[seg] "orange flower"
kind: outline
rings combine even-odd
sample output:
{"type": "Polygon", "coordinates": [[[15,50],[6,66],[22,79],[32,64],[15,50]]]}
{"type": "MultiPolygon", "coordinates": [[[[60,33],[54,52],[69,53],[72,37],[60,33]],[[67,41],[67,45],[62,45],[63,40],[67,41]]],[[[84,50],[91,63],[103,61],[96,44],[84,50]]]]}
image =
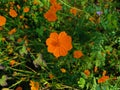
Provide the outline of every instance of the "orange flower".
{"type": "Polygon", "coordinates": [[[27,51],[30,52],[31,48],[27,47],[27,51]]]}
{"type": "Polygon", "coordinates": [[[27,13],[28,11],[29,13],[30,8],[28,7],[24,7],[23,12],[27,13]]]}
{"type": "Polygon", "coordinates": [[[53,6],[56,2],[56,0],[50,0],[50,2],[53,6]]]}
{"type": "Polygon", "coordinates": [[[9,14],[10,16],[14,18],[18,16],[16,15],[18,15],[16,11],[12,9],[10,9],[9,14]]]}
{"type": "Polygon", "coordinates": [[[62,6],[58,3],[56,3],[50,7],[50,10],[52,10],[52,12],[57,12],[57,11],[62,9],[62,6]]]}
{"type": "Polygon", "coordinates": [[[22,38],[18,38],[17,41],[18,43],[22,42],[22,38]]]}
{"type": "Polygon", "coordinates": [[[88,70],[84,70],[84,74],[88,77],[90,75],[90,71],[88,70]]]}
{"type": "Polygon", "coordinates": [[[73,54],[74,58],[81,58],[83,55],[82,51],[76,50],[76,52],[75,50],[73,54]]]}
{"type": "Polygon", "coordinates": [[[11,67],[12,66],[17,62],[15,60],[11,60],[10,63],[11,67]]]}
{"type": "Polygon", "coordinates": [[[21,86],[19,86],[14,90],[23,90],[21,86]]]}
{"type": "Polygon", "coordinates": [[[60,69],[62,73],[66,73],[66,69],[64,68],[62,68],[60,69]]]}
{"type": "Polygon", "coordinates": [[[30,81],[31,90],[39,90],[39,83],[37,82],[35,82],[31,80],[30,81]]]}
{"type": "Polygon", "coordinates": [[[21,9],[20,5],[17,5],[17,8],[20,9],[21,9]]]}
{"type": "Polygon", "coordinates": [[[15,33],[16,32],[16,28],[14,28],[7,33],[10,35],[11,35],[15,33]]]}
{"type": "Polygon", "coordinates": [[[105,69],[102,74],[102,76],[105,76],[107,72],[106,71],[105,69]]]}
{"type": "Polygon", "coordinates": [[[98,67],[96,65],[94,68],[94,72],[97,72],[98,71],[98,67]]]}
{"type": "Polygon", "coordinates": [[[26,23],[24,26],[27,30],[29,27],[26,23]]]}
{"type": "Polygon", "coordinates": [[[98,83],[102,83],[109,79],[109,76],[102,76],[99,80],[98,78],[98,83]]]}
{"type": "Polygon", "coordinates": [[[21,20],[22,19],[25,17],[22,15],[19,16],[21,20]]]}
{"type": "Polygon", "coordinates": [[[44,15],[45,18],[49,21],[56,21],[57,19],[56,13],[50,10],[48,10],[44,15]]]}
{"type": "Polygon", "coordinates": [[[6,24],[6,18],[5,17],[0,15],[0,26],[2,26],[6,24]]]}
{"type": "Polygon", "coordinates": [[[49,38],[46,40],[46,44],[48,47],[48,52],[53,53],[54,56],[58,58],[58,57],[62,56],[66,56],[68,52],[68,51],[72,49],[72,40],[70,36],[68,35],[67,34],[67,33],[63,31],[64,32],[62,32],[59,34],[58,34],[55,32],[51,33],[49,38]]]}
{"type": "Polygon", "coordinates": [[[49,74],[49,78],[52,79],[54,78],[54,75],[53,74],[49,74]]]}
{"type": "Polygon", "coordinates": [[[55,1],[57,0],[50,0],[50,3],[53,5],[49,7],[51,8],[44,14],[44,17],[49,21],[56,21],[57,19],[56,13],[57,11],[62,9],[61,5],[60,4],[55,1]]]}
{"type": "Polygon", "coordinates": [[[74,7],[73,6],[70,10],[70,13],[74,15],[75,17],[77,13],[77,9],[74,7]]]}

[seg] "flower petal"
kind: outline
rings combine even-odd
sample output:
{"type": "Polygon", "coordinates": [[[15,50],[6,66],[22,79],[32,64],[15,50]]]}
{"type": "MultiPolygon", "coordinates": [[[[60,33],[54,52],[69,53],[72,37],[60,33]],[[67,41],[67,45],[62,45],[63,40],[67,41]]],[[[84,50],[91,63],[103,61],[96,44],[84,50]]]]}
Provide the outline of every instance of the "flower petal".
{"type": "Polygon", "coordinates": [[[57,47],[55,47],[51,45],[49,45],[47,49],[48,49],[48,52],[53,53],[56,48],[57,47]]]}
{"type": "Polygon", "coordinates": [[[52,38],[48,38],[46,41],[46,45],[49,45],[47,46],[54,44],[52,43],[56,42],[56,40],[52,38]]]}
{"type": "Polygon", "coordinates": [[[70,36],[66,36],[66,38],[65,36],[63,40],[61,37],[60,42],[60,43],[62,46],[63,47],[67,50],[73,49],[72,48],[72,40],[70,36]]]}
{"type": "Polygon", "coordinates": [[[50,38],[52,38],[56,40],[58,39],[58,34],[55,32],[54,32],[50,34],[50,38]]]}
{"type": "Polygon", "coordinates": [[[53,54],[57,59],[60,55],[60,52],[59,51],[60,47],[56,47],[56,48],[53,53],[53,54]]]}
{"type": "Polygon", "coordinates": [[[66,56],[68,52],[66,51],[67,50],[62,47],[60,47],[59,50],[60,55],[62,56],[66,56]]]}

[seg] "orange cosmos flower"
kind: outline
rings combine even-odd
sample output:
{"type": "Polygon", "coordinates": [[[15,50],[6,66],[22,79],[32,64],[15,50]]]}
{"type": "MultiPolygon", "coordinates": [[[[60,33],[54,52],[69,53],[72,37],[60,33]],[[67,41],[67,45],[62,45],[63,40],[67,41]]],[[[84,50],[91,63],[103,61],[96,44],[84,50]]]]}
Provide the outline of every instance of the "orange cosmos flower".
{"type": "Polygon", "coordinates": [[[12,9],[10,9],[9,14],[10,16],[14,18],[18,16],[16,15],[18,15],[16,11],[12,9]]]}
{"type": "Polygon", "coordinates": [[[62,56],[66,56],[68,52],[68,51],[72,49],[72,40],[70,36],[68,35],[67,34],[67,33],[63,31],[64,32],[62,32],[59,34],[58,34],[55,32],[51,33],[49,38],[46,40],[46,44],[48,47],[48,52],[53,53],[54,56],[58,58],[58,57],[62,56]]]}
{"type": "Polygon", "coordinates": [[[56,2],[56,0],[50,0],[50,2],[53,6],[56,2]]]}
{"type": "Polygon", "coordinates": [[[21,86],[19,86],[14,90],[23,90],[21,86]]]}
{"type": "Polygon", "coordinates": [[[88,70],[84,70],[84,74],[88,77],[90,75],[90,71],[88,70]]]}
{"type": "Polygon", "coordinates": [[[66,73],[66,69],[64,68],[62,68],[60,69],[62,73],[66,73]]]}
{"type": "Polygon", "coordinates": [[[49,78],[52,79],[54,78],[54,75],[53,74],[49,74],[49,78]]]}
{"type": "Polygon", "coordinates": [[[0,26],[2,26],[6,24],[6,18],[5,17],[0,15],[0,26]]]}
{"type": "Polygon", "coordinates": [[[30,8],[28,7],[24,7],[23,12],[27,13],[28,11],[29,13],[30,8]]]}
{"type": "Polygon", "coordinates": [[[39,83],[37,82],[35,82],[31,80],[30,82],[31,90],[39,90],[39,83]]]}
{"type": "Polygon", "coordinates": [[[76,50],[76,52],[75,50],[73,54],[74,58],[78,58],[77,59],[82,57],[83,55],[82,51],[76,50]]]}
{"type": "Polygon", "coordinates": [[[57,19],[56,13],[51,10],[48,10],[44,15],[44,16],[47,20],[51,22],[52,21],[56,21],[57,19]]]}
{"type": "Polygon", "coordinates": [[[18,38],[17,41],[18,43],[22,42],[22,38],[18,38]]]}
{"type": "Polygon", "coordinates": [[[11,60],[10,63],[11,67],[12,66],[17,62],[15,60],[11,60]]]}
{"type": "Polygon", "coordinates": [[[74,7],[73,6],[70,10],[70,13],[74,15],[75,17],[77,13],[77,9],[74,7]]]}
{"type": "Polygon", "coordinates": [[[50,8],[50,10],[54,11],[52,12],[57,12],[57,11],[62,9],[62,6],[58,3],[53,4],[50,8]]]}
{"type": "Polygon", "coordinates": [[[15,33],[16,32],[16,28],[14,28],[7,33],[10,35],[11,35],[15,33]]]}
{"type": "Polygon", "coordinates": [[[109,79],[109,76],[102,76],[99,80],[98,78],[98,83],[102,83],[109,79]]]}

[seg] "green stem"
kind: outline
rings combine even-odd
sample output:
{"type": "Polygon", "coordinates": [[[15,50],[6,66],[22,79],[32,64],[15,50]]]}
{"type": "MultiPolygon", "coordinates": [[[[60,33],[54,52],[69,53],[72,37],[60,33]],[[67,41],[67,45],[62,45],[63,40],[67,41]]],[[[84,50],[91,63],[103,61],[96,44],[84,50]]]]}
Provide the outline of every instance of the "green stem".
{"type": "MultiPolygon", "coordinates": [[[[72,6],[71,6],[65,3],[64,1],[60,0],[59,0],[61,3],[70,8],[74,7],[72,6]]],[[[90,16],[90,14],[89,13],[85,11],[75,7],[77,9],[75,10],[82,11],[88,15],[90,16]]]]}
{"type": "Polygon", "coordinates": [[[17,85],[18,84],[19,84],[24,80],[21,80],[17,82],[18,83],[13,84],[9,87],[7,88],[11,88],[17,85]]]}
{"type": "Polygon", "coordinates": [[[17,69],[16,69],[9,67],[9,69],[11,69],[15,71],[27,73],[31,74],[33,73],[28,71],[17,69]]]}

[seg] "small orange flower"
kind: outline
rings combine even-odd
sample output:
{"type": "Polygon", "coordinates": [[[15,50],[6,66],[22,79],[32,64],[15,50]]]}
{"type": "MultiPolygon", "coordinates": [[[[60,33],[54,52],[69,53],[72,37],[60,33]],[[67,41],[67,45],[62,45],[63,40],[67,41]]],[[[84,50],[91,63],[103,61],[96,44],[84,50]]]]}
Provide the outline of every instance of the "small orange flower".
{"type": "Polygon", "coordinates": [[[75,17],[77,13],[77,9],[74,7],[73,6],[70,10],[70,13],[74,15],[75,17]]]}
{"type": "Polygon", "coordinates": [[[11,60],[10,63],[11,67],[12,66],[17,62],[15,60],[11,60]]]}
{"type": "Polygon", "coordinates": [[[51,21],[56,21],[57,19],[56,13],[50,10],[48,10],[44,15],[44,16],[48,21],[53,22],[51,21]]]}
{"type": "Polygon", "coordinates": [[[56,21],[57,19],[56,13],[57,11],[62,9],[61,5],[59,4],[61,3],[57,3],[56,0],[50,0],[50,3],[53,5],[51,5],[49,10],[44,14],[44,17],[49,21],[56,21]]]}
{"type": "Polygon", "coordinates": [[[49,74],[49,78],[52,79],[54,78],[54,75],[53,74],[49,74]]]}
{"type": "Polygon", "coordinates": [[[90,75],[90,71],[88,70],[84,70],[84,74],[88,77],[90,75]]]}
{"type": "Polygon", "coordinates": [[[31,80],[30,81],[31,90],[39,90],[39,83],[37,82],[35,82],[31,80]]]}
{"type": "Polygon", "coordinates": [[[98,83],[102,83],[109,79],[109,76],[102,76],[99,80],[98,78],[98,83]]]}
{"type": "Polygon", "coordinates": [[[50,2],[53,6],[56,2],[56,0],[50,0],[50,2]]]}
{"type": "Polygon", "coordinates": [[[17,8],[20,9],[21,9],[20,5],[17,5],[17,8]]]}
{"type": "Polygon", "coordinates": [[[6,24],[6,18],[5,17],[0,15],[0,26],[2,26],[6,24]]]}
{"type": "Polygon", "coordinates": [[[63,31],[64,32],[62,32],[59,34],[58,34],[55,32],[51,33],[49,38],[46,40],[46,45],[48,46],[47,50],[48,48],[48,52],[53,53],[54,56],[58,58],[58,57],[62,56],[66,56],[68,52],[68,51],[72,49],[72,40],[70,36],[68,35],[67,34],[67,33],[63,31]]]}
{"type": "Polygon", "coordinates": [[[82,51],[78,50],[76,50],[76,52],[75,50],[73,54],[74,58],[78,58],[77,59],[82,57],[83,55],[82,51]]]}
{"type": "Polygon", "coordinates": [[[102,74],[102,76],[105,76],[107,72],[106,71],[105,69],[102,74]]]}
{"type": "Polygon", "coordinates": [[[16,32],[16,28],[14,28],[7,33],[10,35],[11,35],[15,33],[16,32]]]}
{"type": "Polygon", "coordinates": [[[27,30],[29,27],[26,23],[24,26],[27,30]]]}
{"type": "Polygon", "coordinates": [[[22,19],[25,17],[22,15],[19,16],[21,20],[22,19]]]}
{"type": "Polygon", "coordinates": [[[22,42],[22,38],[20,38],[18,39],[17,40],[18,43],[22,42]]]}
{"type": "Polygon", "coordinates": [[[56,3],[50,7],[50,10],[52,10],[52,12],[57,12],[57,11],[62,9],[62,6],[58,3],[56,3]]]}
{"type": "Polygon", "coordinates": [[[23,90],[21,86],[19,86],[14,90],[23,90]]]}
{"type": "Polygon", "coordinates": [[[27,47],[27,51],[30,52],[31,48],[27,47]]]}
{"type": "Polygon", "coordinates": [[[30,8],[28,7],[24,7],[23,12],[27,13],[28,11],[29,13],[30,8]]]}
{"type": "Polygon", "coordinates": [[[66,73],[66,69],[64,68],[62,68],[60,69],[62,73],[66,73]]]}
{"type": "Polygon", "coordinates": [[[94,72],[97,72],[98,71],[98,67],[96,65],[94,68],[94,72]]]}
{"type": "Polygon", "coordinates": [[[16,15],[18,15],[16,11],[12,9],[10,9],[9,14],[10,16],[14,18],[18,16],[16,15]]]}

